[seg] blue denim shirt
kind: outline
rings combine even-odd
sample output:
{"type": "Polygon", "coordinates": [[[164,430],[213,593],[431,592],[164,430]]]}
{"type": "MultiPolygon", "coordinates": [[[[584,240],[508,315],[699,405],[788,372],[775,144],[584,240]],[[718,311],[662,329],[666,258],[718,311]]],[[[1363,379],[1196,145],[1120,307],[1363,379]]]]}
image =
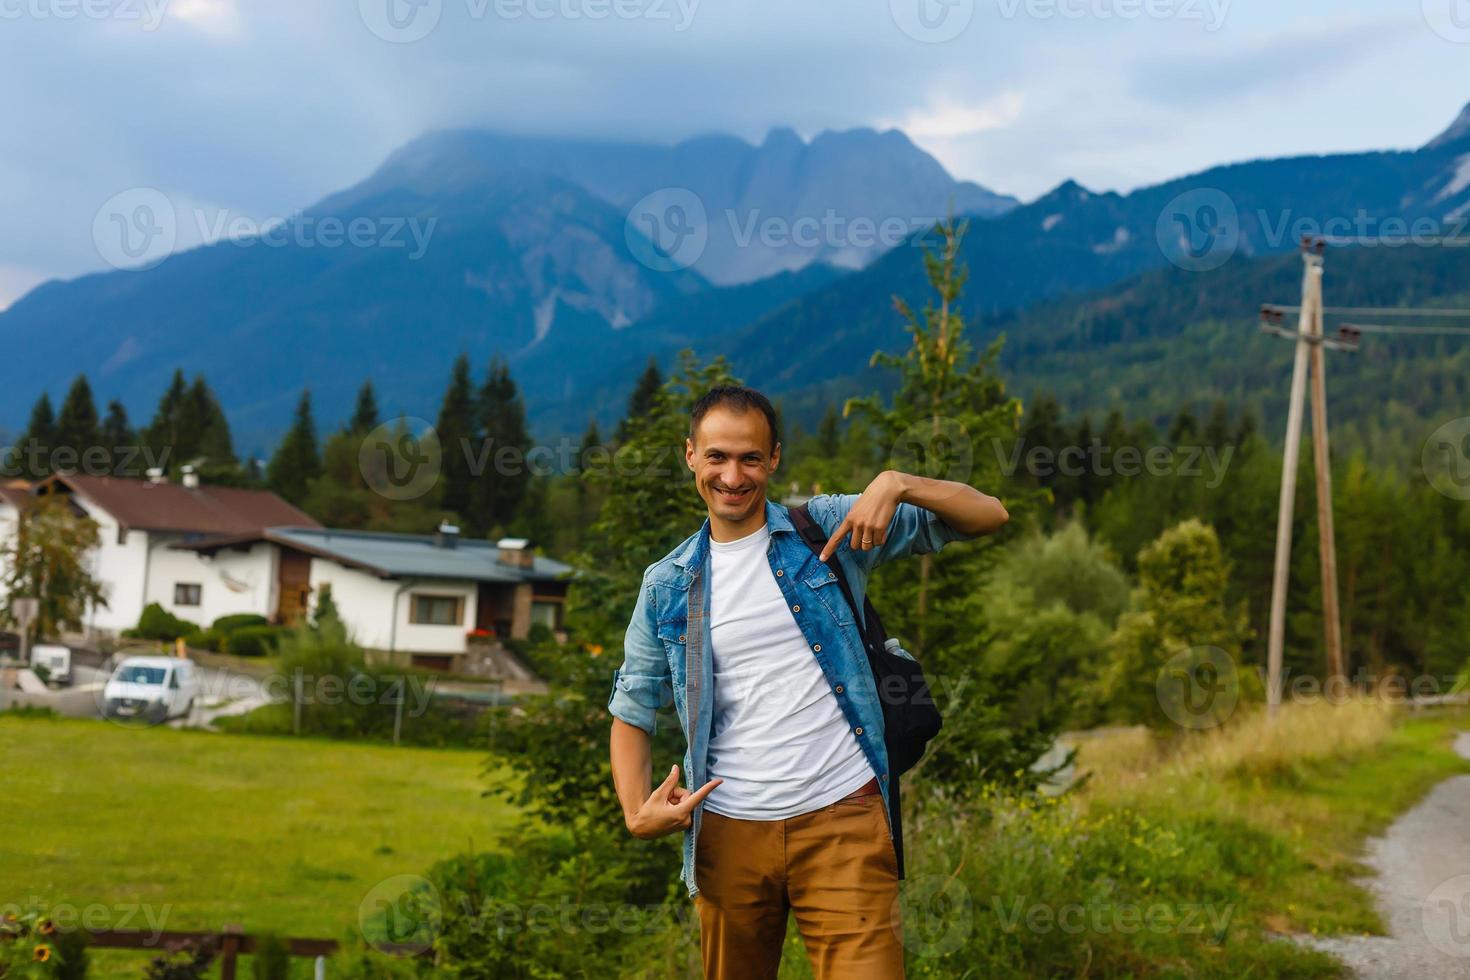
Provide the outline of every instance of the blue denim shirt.
{"type": "MultiPolygon", "coordinates": [[[[708,782],[707,755],[711,729],[713,672],[709,628],[709,518],[698,531],[645,571],[637,602],[625,636],[623,665],[615,670],[608,707],[613,716],[653,734],[658,709],[674,704],[688,747],[680,776],[691,791],[708,782]]],[[[894,816],[881,709],[854,613],[844,599],[834,573],[803,543],[783,505],[767,500],[765,509],[771,540],[767,555],[772,572],[838,701],[851,732],[877,776],[895,851],[902,845],[893,839],[894,816]]],[[[827,562],[840,561],[859,607],[873,568],[893,559],[939,551],[948,542],[968,538],[931,512],[905,502],[898,506],[883,546],[854,552],[845,538],[827,562]]],[[[830,536],[848,513],[859,495],[818,495],[807,503],[811,516],[830,536]]],[[[695,856],[703,806],[696,808],[684,834],[682,878],[691,896],[696,895],[695,856]]]]}

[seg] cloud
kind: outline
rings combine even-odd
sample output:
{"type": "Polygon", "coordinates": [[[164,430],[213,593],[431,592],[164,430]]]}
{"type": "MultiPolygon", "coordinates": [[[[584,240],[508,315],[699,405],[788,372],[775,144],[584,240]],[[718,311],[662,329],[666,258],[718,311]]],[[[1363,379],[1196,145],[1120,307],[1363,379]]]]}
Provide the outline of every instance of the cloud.
{"type": "Polygon", "coordinates": [[[900,120],[881,123],[882,128],[899,128],[913,139],[952,139],[970,136],[1011,125],[1020,117],[1025,100],[1019,92],[1007,91],[977,104],[966,105],[957,103],[942,95],[938,97],[930,104],[912,111],[900,120]]]}

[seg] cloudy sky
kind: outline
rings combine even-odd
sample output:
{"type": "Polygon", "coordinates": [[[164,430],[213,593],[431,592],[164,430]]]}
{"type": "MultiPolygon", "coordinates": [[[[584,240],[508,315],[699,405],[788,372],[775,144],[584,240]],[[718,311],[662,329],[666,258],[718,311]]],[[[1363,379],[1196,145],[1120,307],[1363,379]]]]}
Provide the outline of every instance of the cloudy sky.
{"type": "Polygon", "coordinates": [[[1224,162],[1266,156],[1419,146],[1448,125],[1470,97],[1470,0],[609,0],[0,0],[0,309],[43,280],[105,268],[93,244],[93,220],[111,196],[146,186],[208,211],[260,221],[284,216],[365,176],[390,150],[428,129],[475,125],[516,132],[668,141],[723,130],[757,142],[771,126],[789,125],[808,138],[826,128],[900,127],[959,176],[1029,199],[1070,177],[1094,188],[1124,190],[1224,162]]]}

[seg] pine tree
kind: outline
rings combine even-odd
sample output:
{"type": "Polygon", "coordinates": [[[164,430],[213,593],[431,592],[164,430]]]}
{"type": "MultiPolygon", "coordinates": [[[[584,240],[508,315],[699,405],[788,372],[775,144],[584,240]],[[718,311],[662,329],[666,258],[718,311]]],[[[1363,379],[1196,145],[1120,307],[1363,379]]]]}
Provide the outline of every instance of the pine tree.
{"type": "Polygon", "coordinates": [[[51,455],[55,447],[57,431],[54,411],[48,394],[43,393],[34,405],[26,431],[19,442],[20,464],[25,476],[32,479],[41,479],[51,473],[51,455]]]}
{"type": "Polygon", "coordinates": [[[440,506],[463,521],[469,514],[474,502],[476,471],[484,448],[476,423],[476,407],[468,357],[462,353],[455,361],[435,428],[442,457],[440,475],[440,506]]]}
{"type": "Polygon", "coordinates": [[[298,504],[306,498],[310,482],[320,474],[321,466],[315,425],[312,414],[309,389],[303,392],[297,408],[294,422],[268,463],[266,473],[267,486],[286,500],[298,504]]]}
{"type": "Polygon", "coordinates": [[[138,447],[138,437],[131,427],[125,407],[117,400],[113,400],[108,403],[106,416],[99,425],[99,443],[106,451],[108,471],[115,475],[139,477],[152,464],[139,459],[136,451],[138,447]]]}
{"type": "Polygon", "coordinates": [[[144,437],[159,467],[168,467],[179,454],[178,448],[180,440],[180,418],[187,395],[187,387],[182,370],[176,369],[169,385],[159,403],[153,418],[145,431],[144,437]]]}
{"type": "Polygon", "coordinates": [[[615,441],[620,444],[627,440],[631,422],[647,414],[653,407],[657,394],[664,382],[658,367],[656,358],[650,357],[647,365],[637,381],[628,403],[627,414],[619,424],[615,433],[615,441]]]}
{"type": "Polygon", "coordinates": [[[364,382],[359,390],[354,411],[347,430],[352,433],[368,433],[382,424],[372,381],[369,379],[364,382]]]}
{"type": "MultiPolygon", "coordinates": [[[[196,376],[187,396],[185,422],[195,430],[191,433],[193,457],[208,467],[234,469],[237,463],[233,450],[233,442],[227,418],[216,397],[202,376],[196,376]]],[[[179,459],[181,465],[189,460],[179,459]]]]}
{"type": "MultiPolygon", "coordinates": [[[[56,422],[56,448],[67,452],[68,458],[63,461],[65,468],[76,470],[82,469],[85,455],[99,444],[98,415],[90,386],[85,375],[78,375],[67,394],[56,422]]],[[[89,465],[96,466],[96,461],[94,457],[89,465]]]]}
{"type": "Polygon", "coordinates": [[[478,399],[478,429],[484,442],[481,451],[484,468],[477,483],[470,524],[474,533],[482,533],[494,526],[509,527],[514,523],[525,500],[531,476],[527,459],[532,444],[526,426],[524,406],[516,385],[503,358],[498,357],[492,360],[478,399]]]}

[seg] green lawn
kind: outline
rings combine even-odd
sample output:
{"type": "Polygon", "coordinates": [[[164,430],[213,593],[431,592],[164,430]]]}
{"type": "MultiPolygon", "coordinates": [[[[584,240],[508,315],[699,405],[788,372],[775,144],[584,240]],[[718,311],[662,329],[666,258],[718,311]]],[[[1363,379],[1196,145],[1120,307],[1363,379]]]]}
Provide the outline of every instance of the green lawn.
{"type": "MultiPolygon", "coordinates": [[[[130,728],[94,721],[0,716],[0,761],[4,774],[0,816],[0,903],[103,904],[117,920],[139,905],[170,929],[215,929],[228,922],[287,935],[337,938],[357,921],[359,905],[373,886],[396,875],[421,875],[433,862],[470,848],[491,849],[513,811],[497,799],[482,796],[484,755],[479,751],[402,748],[321,740],[130,728]]],[[[114,927],[147,927],[141,911],[114,927]]]]}

